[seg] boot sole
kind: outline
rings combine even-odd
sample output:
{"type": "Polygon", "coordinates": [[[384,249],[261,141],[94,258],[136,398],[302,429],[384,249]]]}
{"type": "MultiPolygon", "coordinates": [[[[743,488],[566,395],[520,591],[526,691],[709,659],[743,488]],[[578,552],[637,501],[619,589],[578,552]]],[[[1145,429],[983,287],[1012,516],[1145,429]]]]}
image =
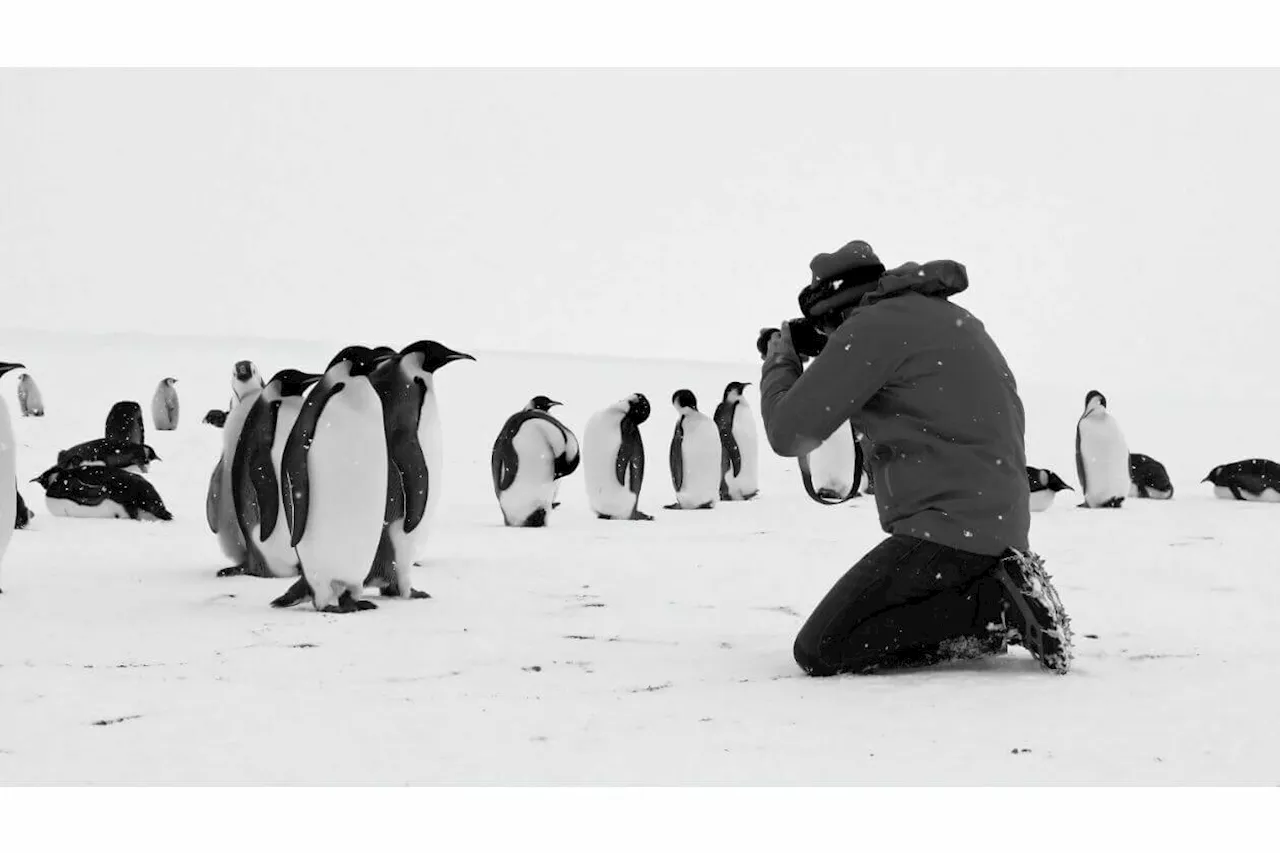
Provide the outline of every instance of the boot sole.
{"type": "Polygon", "coordinates": [[[1020,573],[1027,580],[1025,585],[1016,582],[1002,561],[994,573],[1005,587],[1011,600],[1018,609],[1025,623],[1025,630],[1020,631],[1021,643],[1046,670],[1062,675],[1069,671],[1073,656],[1070,621],[1047,572],[1037,563],[1015,551],[1020,573]],[[1031,569],[1026,568],[1025,563],[1030,563],[1031,569]]]}

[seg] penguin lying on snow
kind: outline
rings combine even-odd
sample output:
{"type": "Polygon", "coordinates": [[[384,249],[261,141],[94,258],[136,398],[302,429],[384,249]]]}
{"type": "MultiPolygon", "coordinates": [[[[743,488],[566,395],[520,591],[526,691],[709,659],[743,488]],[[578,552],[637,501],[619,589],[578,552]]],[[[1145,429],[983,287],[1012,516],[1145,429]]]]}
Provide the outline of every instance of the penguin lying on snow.
{"type": "Polygon", "coordinates": [[[531,399],[524,409],[509,417],[498,434],[491,453],[491,470],[493,487],[506,525],[516,527],[545,527],[549,511],[557,506],[556,498],[560,479],[574,473],[580,462],[580,449],[576,436],[560,421],[548,412],[551,408],[562,404],[541,394],[531,399]]]}
{"type": "Polygon", "coordinates": [[[1280,502],[1280,464],[1267,459],[1253,458],[1215,467],[1202,482],[1212,482],[1216,497],[1227,499],[1268,502],[1280,502]]]}
{"type": "Polygon", "coordinates": [[[57,454],[57,466],[65,468],[100,465],[123,469],[136,468],[142,472],[148,472],[150,462],[161,461],[153,448],[148,445],[117,441],[103,438],[85,442],[63,450],[57,454]]]}
{"type": "Polygon", "coordinates": [[[678,414],[669,451],[669,461],[673,487],[676,493],[677,502],[665,506],[666,509],[714,509],[719,497],[720,466],[723,449],[718,428],[713,420],[697,410],[696,396],[689,389],[680,389],[673,394],[672,404],[678,414]]]}
{"type": "Polygon", "coordinates": [[[1167,500],[1173,497],[1174,489],[1164,466],[1154,459],[1143,454],[1130,454],[1129,461],[1130,479],[1131,483],[1129,496],[1132,497],[1167,500]]]}
{"type": "Polygon", "coordinates": [[[68,469],[55,466],[33,479],[45,489],[47,505],[51,515],[67,517],[92,518],[127,518],[135,520],[172,520],[173,516],[167,510],[155,488],[144,478],[135,474],[106,466],[81,467],[68,469]]]}
{"type": "Polygon", "coordinates": [[[1046,511],[1052,504],[1057,492],[1064,490],[1073,490],[1055,473],[1047,469],[1038,469],[1027,465],[1026,469],[1030,493],[1030,509],[1034,512],[1046,511]]]}
{"type": "Polygon", "coordinates": [[[1106,396],[1093,389],[1086,396],[1084,411],[1077,424],[1076,441],[1077,471],[1084,498],[1081,508],[1120,508],[1130,489],[1129,470],[1129,451],[1123,434],[1116,420],[1108,413],[1106,396]]]}
{"type": "Polygon", "coordinates": [[[583,437],[583,460],[584,476],[590,508],[602,519],[627,520],[654,520],[650,516],[638,510],[638,500],[644,477],[645,459],[643,443],[639,426],[647,420],[651,412],[650,403],[643,394],[636,393],[598,412],[588,420],[583,437]]]}

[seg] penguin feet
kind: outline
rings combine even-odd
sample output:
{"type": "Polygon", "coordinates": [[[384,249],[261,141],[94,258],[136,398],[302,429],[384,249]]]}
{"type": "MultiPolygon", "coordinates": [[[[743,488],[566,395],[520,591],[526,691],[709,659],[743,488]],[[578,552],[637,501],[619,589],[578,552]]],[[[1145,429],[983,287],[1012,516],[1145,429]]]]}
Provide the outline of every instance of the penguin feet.
{"type": "Polygon", "coordinates": [[[647,514],[642,512],[638,510],[634,510],[629,520],[650,521],[654,520],[653,516],[647,514]]]}
{"type": "MultiPolygon", "coordinates": [[[[396,598],[402,597],[398,585],[394,584],[390,584],[380,590],[381,597],[396,598]]],[[[411,587],[407,599],[430,599],[431,597],[429,593],[411,587]]]]}
{"type": "Polygon", "coordinates": [[[239,564],[221,569],[217,573],[216,577],[224,577],[241,576],[245,574],[246,564],[239,564]]]}
{"type": "Polygon", "coordinates": [[[678,502],[663,506],[663,509],[670,510],[682,510],[683,508],[678,502]]]}
{"type": "Polygon", "coordinates": [[[707,510],[714,509],[716,503],[712,501],[709,501],[696,507],[696,509],[701,510],[707,510]]]}
{"type": "Polygon", "coordinates": [[[299,578],[285,593],[272,601],[269,605],[274,608],[287,608],[313,597],[312,590],[305,578],[299,578]]]}
{"type": "Polygon", "coordinates": [[[329,605],[322,609],[321,612],[334,613],[350,613],[377,609],[377,605],[370,601],[355,599],[348,589],[339,596],[338,603],[329,605]]]}

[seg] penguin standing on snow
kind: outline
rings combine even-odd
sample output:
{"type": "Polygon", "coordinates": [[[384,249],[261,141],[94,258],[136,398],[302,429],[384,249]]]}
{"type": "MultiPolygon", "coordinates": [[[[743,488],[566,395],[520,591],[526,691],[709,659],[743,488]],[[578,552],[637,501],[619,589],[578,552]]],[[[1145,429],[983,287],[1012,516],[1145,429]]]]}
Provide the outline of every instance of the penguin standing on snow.
{"type": "MultiPolygon", "coordinates": [[[[17,517],[16,463],[16,442],[7,405],[0,398],[0,518],[17,517]],[[12,490],[9,484],[13,484],[12,490]]],[[[4,556],[15,529],[10,525],[0,524],[0,565],[2,565],[4,556]]],[[[0,377],[15,369],[25,368],[24,364],[0,362],[0,377]]]]}
{"type": "Polygon", "coordinates": [[[638,510],[638,500],[643,482],[645,459],[643,443],[639,427],[651,414],[650,403],[643,394],[636,393],[598,412],[589,419],[584,432],[582,449],[584,476],[590,509],[601,519],[630,520],[654,520],[650,516],[638,510]]]}
{"type": "Polygon", "coordinates": [[[23,417],[43,417],[45,412],[41,394],[37,385],[29,374],[23,372],[18,379],[17,395],[21,413],[23,417]]]}
{"type": "Polygon", "coordinates": [[[319,383],[311,391],[287,440],[281,462],[282,490],[286,522],[317,611],[344,613],[376,608],[375,603],[363,600],[364,586],[383,534],[390,465],[382,402],[369,376],[384,359],[366,347],[354,346],[343,349],[331,362],[319,383]]]}
{"type": "Polygon", "coordinates": [[[141,445],[145,443],[145,433],[141,406],[136,401],[120,401],[113,405],[109,412],[105,423],[104,434],[108,440],[141,445]]]}
{"type": "Polygon", "coordinates": [[[724,389],[722,401],[714,411],[714,420],[718,429],[722,446],[720,498],[727,501],[752,500],[758,493],[758,443],[756,429],[751,409],[743,396],[744,388],[751,383],[731,382],[724,389]]]}
{"type": "Polygon", "coordinates": [[[1130,488],[1129,496],[1159,500],[1170,500],[1174,493],[1174,488],[1164,466],[1154,459],[1143,454],[1131,454],[1129,458],[1130,488]]]}
{"type": "Polygon", "coordinates": [[[1033,513],[1047,510],[1052,504],[1057,492],[1064,490],[1074,490],[1055,473],[1048,469],[1038,469],[1027,465],[1026,469],[1030,494],[1030,509],[1033,513]]]}
{"type": "Polygon", "coordinates": [[[158,431],[171,431],[177,429],[180,410],[178,396],[174,385],[178,379],[167,377],[159,383],[153,396],[152,405],[153,424],[158,431]]]}
{"type": "Polygon", "coordinates": [[[1226,499],[1268,502],[1280,502],[1280,464],[1267,459],[1253,458],[1215,467],[1202,481],[1213,483],[1215,496],[1226,499]]]}
{"type": "Polygon", "coordinates": [[[1076,451],[1077,473],[1084,497],[1082,508],[1120,508],[1130,489],[1129,470],[1129,451],[1123,434],[1115,418],[1108,413],[1106,396],[1093,389],[1086,396],[1084,412],[1078,422],[1076,436],[1076,451]]]}
{"type": "Polygon", "coordinates": [[[256,552],[254,559],[246,560],[246,566],[265,569],[268,577],[291,577],[299,574],[297,554],[290,544],[290,534],[284,521],[279,472],[285,444],[301,410],[305,393],[322,376],[286,368],[278,372],[251,401],[231,461],[231,495],[236,521],[247,549],[256,552]]]}
{"type": "Polygon", "coordinates": [[[154,486],[137,474],[106,466],[92,466],[69,468],[54,466],[32,480],[45,488],[47,506],[51,515],[65,517],[171,521],[173,517],[165,506],[154,486]]]}
{"type": "Polygon", "coordinates": [[[260,392],[263,388],[265,383],[256,365],[252,361],[242,360],[235,363],[231,380],[232,396],[228,409],[233,410],[240,401],[252,393],[260,392]]]}
{"type": "Polygon", "coordinates": [[[246,388],[244,396],[235,402],[224,424],[221,454],[211,474],[206,501],[206,517],[211,531],[217,535],[220,548],[225,556],[232,560],[232,565],[218,571],[219,578],[246,574],[257,577],[269,577],[273,576],[264,562],[259,549],[250,547],[243,536],[237,516],[233,493],[232,464],[238,444],[249,414],[263,389],[246,388]]]}
{"type": "Polygon", "coordinates": [[[689,389],[680,389],[673,394],[672,404],[678,414],[669,451],[669,461],[672,480],[677,502],[663,507],[667,509],[713,509],[718,501],[721,476],[720,468],[723,452],[719,430],[712,419],[698,411],[696,396],[689,389]]]}
{"type": "Polygon", "coordinates": [[[575,435],[561,422],[549,413],[550,408],[562,404],[543,395],[531,399],[526,407],[506,420],[495,441],[491,455],[491,471],[494,490],[506,525],[514,527],[545,527],[549,511],[557,505],[555,501],[560,479],[573,473],[580,463],[579,444],[575,435]]]}

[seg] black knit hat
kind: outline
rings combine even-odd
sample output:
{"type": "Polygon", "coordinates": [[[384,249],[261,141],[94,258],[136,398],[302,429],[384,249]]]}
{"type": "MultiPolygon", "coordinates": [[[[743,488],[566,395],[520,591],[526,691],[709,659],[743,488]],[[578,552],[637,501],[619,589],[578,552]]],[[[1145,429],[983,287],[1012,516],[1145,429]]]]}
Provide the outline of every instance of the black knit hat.
{"type": "Polygon", "coordinates": [[[800,292],[798,299],[803,316],[817,318],[834,310],[855,305],[885,273],[885,268],[869,244],[863,241],[852,241],[834,253],[820,253],[810,263],[811,283],[800,292]]]}

